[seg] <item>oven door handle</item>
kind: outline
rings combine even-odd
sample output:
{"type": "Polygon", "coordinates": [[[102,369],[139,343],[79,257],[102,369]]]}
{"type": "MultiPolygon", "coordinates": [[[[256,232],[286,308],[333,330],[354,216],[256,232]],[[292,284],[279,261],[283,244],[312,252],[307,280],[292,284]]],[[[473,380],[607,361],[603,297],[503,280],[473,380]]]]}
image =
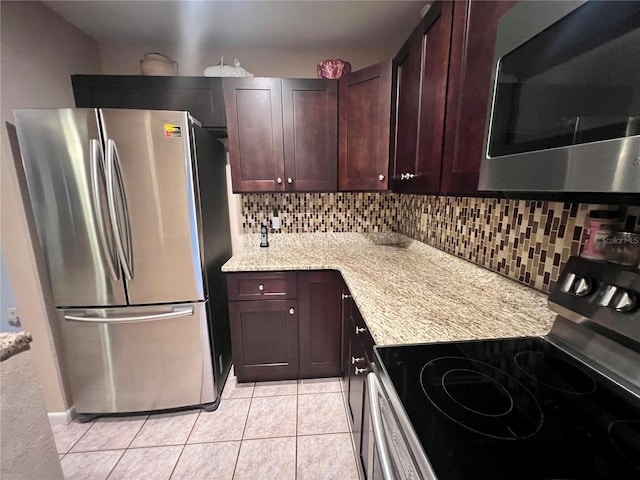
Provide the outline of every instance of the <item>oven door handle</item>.
{"type": "Polygon", "coordinates": [[[396,480],[388,447],[385,436],[383,431],[384,427],[383,425],[379,402],[379,398],[381,394],[381,388],[379,380],[374,372],[368,374],[367,378],[368,388],[368,396],[370,411],[372,428],[376,445],[379,455],[384,480],[396,480]]]}

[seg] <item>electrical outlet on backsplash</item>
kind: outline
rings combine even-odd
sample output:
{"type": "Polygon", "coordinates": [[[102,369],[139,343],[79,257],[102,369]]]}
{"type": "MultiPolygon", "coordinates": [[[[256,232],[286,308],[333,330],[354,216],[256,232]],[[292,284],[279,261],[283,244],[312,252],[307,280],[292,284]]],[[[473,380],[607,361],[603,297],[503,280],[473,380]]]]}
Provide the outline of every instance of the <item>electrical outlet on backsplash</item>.
{"type": "MultiPolygon", "coordinates": [[[[259,194],[242,194],[244,234],[258,234],[261,223],[267,224],[275,208],[280,213],[281,233],[354,233],[397,232],[480,265],[544,292],[550,292],[570,255],[579,255],[587,224],[589,211],[599,209],[620,210],[616,205],[587,204],[483,198],[383,193],[341,192],[335,193],[259,194]]],[[[629,207],[629,216],[633,213],[635,207],[629,207]]]]}

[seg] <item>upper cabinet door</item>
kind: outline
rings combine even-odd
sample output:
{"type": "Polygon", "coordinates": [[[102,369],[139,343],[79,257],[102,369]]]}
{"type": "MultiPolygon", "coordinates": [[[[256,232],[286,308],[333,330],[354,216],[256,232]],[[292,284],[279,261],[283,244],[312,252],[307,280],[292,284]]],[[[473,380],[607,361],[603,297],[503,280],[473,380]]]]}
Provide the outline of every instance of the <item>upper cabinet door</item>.
{"type": "Polygon", "coordinates": [[[422,45],[420,37],[412,35],[402,48],[394,60],[395,79],[396,83],[395,115],[392,119],[394,126],[394,133],[392,138],[393,146],[393,172],[391,180],[391,186],[394,191],[403,192],[408,190],[407,175],[415,175],[416,163],[416,151],[418,131],[418,122],[420,98],[420,78],[422,45]]]}
{"type": "Polygon", "coordinates": [[[334,80],[308,79],[282,79],[282,108],[283,112],[286,189],[290,191],[335,191],[337,187],[337,136],[338,83],[334,80]]]}
{"type": "Polygon", "coordinates": [[[468,194],[477,192],[479,170],[482,157],[483,141],[487,113],[497,25],[501,16],[514,5],[517,1],[466,1],[453,3],[453,32],[451,42],[451,58],[447,99],[447,112],[441,188],[442,193],[453,194],[468,194]]]}
{"type": "Polygon", "coordinates": [[[281,80],[277,78],[225,78],[223,83],[227,124],[228,144],[231,166],[233,192],[285,191],[285,184],[281,80]]]}
{"type": "Polygon", "coordinates": [[[435,193],[439,191],[445,116],[446,99],[453,2],[437,2],[430,9],[400,52],[396,57],[397,74],[397,106],[395,132],[393,190],[401,192],[435,193]]]}
{"type": "Polygon", "coordinates": [[[339,171],[338,186],[339,190],[387,190],[388,186],[390,126],[391,108],[391,80],[392,64],[390,60],[366,68],[342,77],[339,82],[339,171]]]}
{"type": "Polygon", "coordinates": [[[441,9],[439,16],[429,25],[425,24],[421,36],[421,50],[422,54],[420,106],[417,149],[416,177],[409,179],[410,191],[416,191],[422,193],[438,193],[440,188],[440,177],[442,160],[446,102],[453,6],[454,2],[446,1],[438,5],[441,9]]]}
{"type": "Polygon", "coordinates": [[[207,129],[221,129],[226,127],[222,85],[223,79],[206,77],[99,75],[71,75],[76,107],[116,108],[188,111],[207,129]]]}
{"type": "Polygon", "coordinates": [[[158,85],[154,93],[156,100],[156,108],[166,110],[187,111],[206,128],[226,128],[223,90],[223,78],[193,77],[161,77],[156,80],[158,85]]]}

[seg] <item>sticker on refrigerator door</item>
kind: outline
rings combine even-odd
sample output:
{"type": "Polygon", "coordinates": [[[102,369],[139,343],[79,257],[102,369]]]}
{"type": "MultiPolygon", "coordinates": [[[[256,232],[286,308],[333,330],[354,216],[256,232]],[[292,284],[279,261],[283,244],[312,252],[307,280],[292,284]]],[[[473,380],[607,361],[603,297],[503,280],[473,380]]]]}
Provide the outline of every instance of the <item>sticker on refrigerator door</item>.
{"type": "Polygon", "coordinates": [[[181,137],[181,126],[172,124],[165,124],[164,126],[165,136],[168,137],[181,137]]]}

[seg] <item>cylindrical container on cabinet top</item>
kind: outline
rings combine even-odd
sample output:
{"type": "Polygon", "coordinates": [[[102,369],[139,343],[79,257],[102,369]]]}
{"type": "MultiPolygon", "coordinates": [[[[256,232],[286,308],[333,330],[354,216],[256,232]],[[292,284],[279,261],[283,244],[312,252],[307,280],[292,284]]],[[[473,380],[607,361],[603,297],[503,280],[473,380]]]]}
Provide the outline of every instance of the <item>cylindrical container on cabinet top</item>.
{"type": "Polygon", "coordinates": [[[581,256],[590,259],[605,260],[605,245],[606,239],[612,236],[621,227],[620,222],[620,215],[618,211],[598,210],[589,211],[589,221],[586,235],[583,244],[581,256]]]}
{"type": "Polygon", "coordinates": [[[178,75],[178,63],[163,54],[157,53],[149,53],[145,54],[143,59],[140,62],[141,70],[141,74],[147,76],[173,76],[178,75]]]}

